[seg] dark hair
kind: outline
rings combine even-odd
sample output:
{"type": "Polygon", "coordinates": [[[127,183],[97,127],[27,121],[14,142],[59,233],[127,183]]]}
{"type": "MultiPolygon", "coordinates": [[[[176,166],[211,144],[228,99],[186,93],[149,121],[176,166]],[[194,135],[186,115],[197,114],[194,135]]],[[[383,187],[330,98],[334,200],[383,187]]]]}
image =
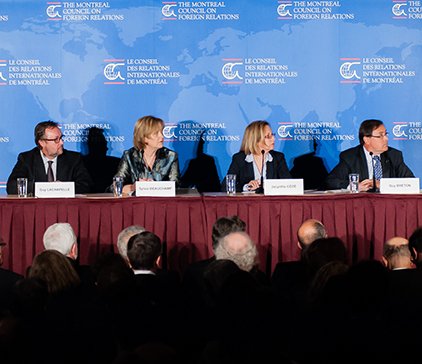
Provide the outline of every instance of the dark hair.
{"type": "Polygon", "coordinates": [[[417,253],[422,253],[422,226],[420,226],[413,232],[409,238],[409,243],[408,243],[412,258],[414,262],[416,262],[418,257],[417,258],[417,253]]]}
{"type": "Polygon", "coordinates": [[[38,143],[43,137],[45,133],[45,130],[49,128],[59,128],[59,124],[55,122],[48,120],[50,121],[44,121],[37,124],[34,130],[34,135],[35,143],[39,148],[39,143],[38,143]]]}
{"type": "Polygon", "coordinates": [[[152,232],[144,231],[144,232],[134,235],[130,238],[128,242],[127,255],[130,263],[133,269],[146,269],[150,270],[155,267],[155,263],[157,259],[161,254],[162,250],[162,246],[160,238],[152,232]]]}
{"type": "Polygon", "coordinates": [[[235,214],[234,216],[224,217],[217,219],[212,228],[212,244],[214,251],[219,243],[220,239],[233,232],[244,232],[246,229],[246,223],[237,216],[235,214]]]}
{"type": "Polygon", "coordinates": [[[47,284],[47,289],[50,294],[54,294],[68,290],[77,287],[80,283],[79,276],[68,259],[62,254],[54,250],[45,250],[34,257],[32,265],[29,269],[28,278],[34,278],[39,279],[47,284]]]}
{"type": "Polygon", "coordinates": [[[372,135],[373,130],[378,128],[379,126],[383,125],[383,122],[379,120],[375,119],[369,119],[362,122],[359,129],[359,141],[361,145],[365,144],[363,139],[365,136],[367,137],[372,135]]]}

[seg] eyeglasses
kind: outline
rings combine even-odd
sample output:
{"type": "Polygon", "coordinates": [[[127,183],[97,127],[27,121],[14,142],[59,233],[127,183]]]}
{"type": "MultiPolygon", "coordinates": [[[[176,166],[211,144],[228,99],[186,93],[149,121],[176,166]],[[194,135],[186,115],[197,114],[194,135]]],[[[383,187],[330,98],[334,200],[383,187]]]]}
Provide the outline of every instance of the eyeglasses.
{"type": "Polygon", "coordinates": [[[377,139],[382,138],[388,137],[388,134],[390,133],[386,132],[384,134],[376,135],[370,135],[367,137],[379,138],[377,139]]]}
{"type": "Polygon", "coordinates": [[[272,134],[268,134],[263,137],[266,139],[271,139],[275,137],[275,133],[270,133],[272,134]]]}
{"type": "Polygon", "coordinates": [[[55,143],[56,144],[58,144],[62,139],[63,141],[63,135],[60,135],[62,136],[52,139],[47,139],[49,138],[40,139],[46,141],[51,141],[55,143]]]}

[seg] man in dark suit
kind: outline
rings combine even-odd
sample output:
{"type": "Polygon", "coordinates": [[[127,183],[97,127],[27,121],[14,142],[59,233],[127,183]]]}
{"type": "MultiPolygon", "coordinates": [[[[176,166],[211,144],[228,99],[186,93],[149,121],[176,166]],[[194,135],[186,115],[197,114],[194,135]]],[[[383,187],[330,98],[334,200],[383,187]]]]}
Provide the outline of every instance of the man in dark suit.
{"type": "Polygon", "coordinates": [[[399,150],[392,148],[388,146],[388,133],[382,121],[373,119],[362,121],[359,131],[359,137],[360,145],[344,151],[340,154],[340,161],[336,167],[331,171],[326,180],[326,189],[337,189],[346,188],[349,184],[349,179],[348,175],[351,173],[359,173],[359,191],[367,191],[373,189],[373,176],[375,168],[376,184],[376,188],[379,188],[379,178],[395,178],[414,177],[413,173],[404,162],[402,154],[399,150]]]}
{"type": "Polygon", "coordinates": [[[82,161],[81,155],[79,153],[66,150],[63,147],[63,137],[58,124],[51,121],[45,121],[37,124],[34,131],[35,142],[37,147],[25,152],[19,154],[18,159],[7,182],[7,194],[16,194],[17,190],[16,179],[21,177],[28,178],[28,193],[34,193],[34,182],[71,181],[75,182],[75,193],[86,193],[90,192],[92,181],[82,161]]]}

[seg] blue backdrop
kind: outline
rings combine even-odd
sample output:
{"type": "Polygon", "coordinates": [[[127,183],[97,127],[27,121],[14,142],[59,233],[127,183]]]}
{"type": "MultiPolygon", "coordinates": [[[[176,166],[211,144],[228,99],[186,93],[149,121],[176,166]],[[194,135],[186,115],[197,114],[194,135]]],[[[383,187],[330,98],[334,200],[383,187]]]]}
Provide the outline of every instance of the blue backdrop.
{"type": "Polygon", "coordinates": [[[151,114],[166,120],[166,146],[179,152],[182,173],[194,155],[201,133],[205,140],[205,152],[215,158],[220,179],[226,173],[232,154],[238,151],[245,126],[253,120],[264,119],[269,121],[276,135],[276,149],[284,152],[290,169],[295,158],[313,150],[313,138],[318,142],[317,155],[322,158],[328,171],[337,163],[339,152],[357,144],[357,131],[362,119],[373,118],[383,119],[390,134],[390,145],[402,150],[407,163],[417,176],[422,176],[421,154],[422,124],[422,2],[389,0],[296,1],[290,0],[163,1],[149,0],[78,1],[3,0],[0,4],[0,180],[3,186],[16,160],[17,154],[34,146],[33,129],[37,122],[50,119],[61,123],[67,149],[85,152],[87,129],[92,126],[102,127],[109,142],[109,154],[118,157],[132,145],[133,125],[140,116],[151,114]]]}

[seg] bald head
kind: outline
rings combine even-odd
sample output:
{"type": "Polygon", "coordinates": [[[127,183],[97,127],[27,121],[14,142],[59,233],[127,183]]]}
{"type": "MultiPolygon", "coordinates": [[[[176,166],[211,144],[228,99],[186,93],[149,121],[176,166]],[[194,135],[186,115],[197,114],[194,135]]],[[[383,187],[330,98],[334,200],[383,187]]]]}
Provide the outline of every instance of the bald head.
{"type": "Polygon", "coordinates": [[[257,263],[257,250],[255,244],[251,239],[247,233],[243,232],[232,232],[221,239],[219,244],[216,249],[215,254],[217,260],[222,259],[232,260],[234,262],[238,265],[241,270],[250,271],[257,263]]]}
{"type": "Polygon", "coordinates": [[[314,219],[308,219],[303,222],[297,231],[298,243],[299,248],[302,250],[318,239],[324,238],[328,237],[324,226],[321,221],[314,219]]]}
{"type": "Polygon", "coordinates": [[[386,241],[384,245],[383,252],[382,261],[387,268],[392,269],[405,269],[414,268],[412,261],[411,253],[408,244],[408,240],[402,237],[394,237],[386,241]]]}

